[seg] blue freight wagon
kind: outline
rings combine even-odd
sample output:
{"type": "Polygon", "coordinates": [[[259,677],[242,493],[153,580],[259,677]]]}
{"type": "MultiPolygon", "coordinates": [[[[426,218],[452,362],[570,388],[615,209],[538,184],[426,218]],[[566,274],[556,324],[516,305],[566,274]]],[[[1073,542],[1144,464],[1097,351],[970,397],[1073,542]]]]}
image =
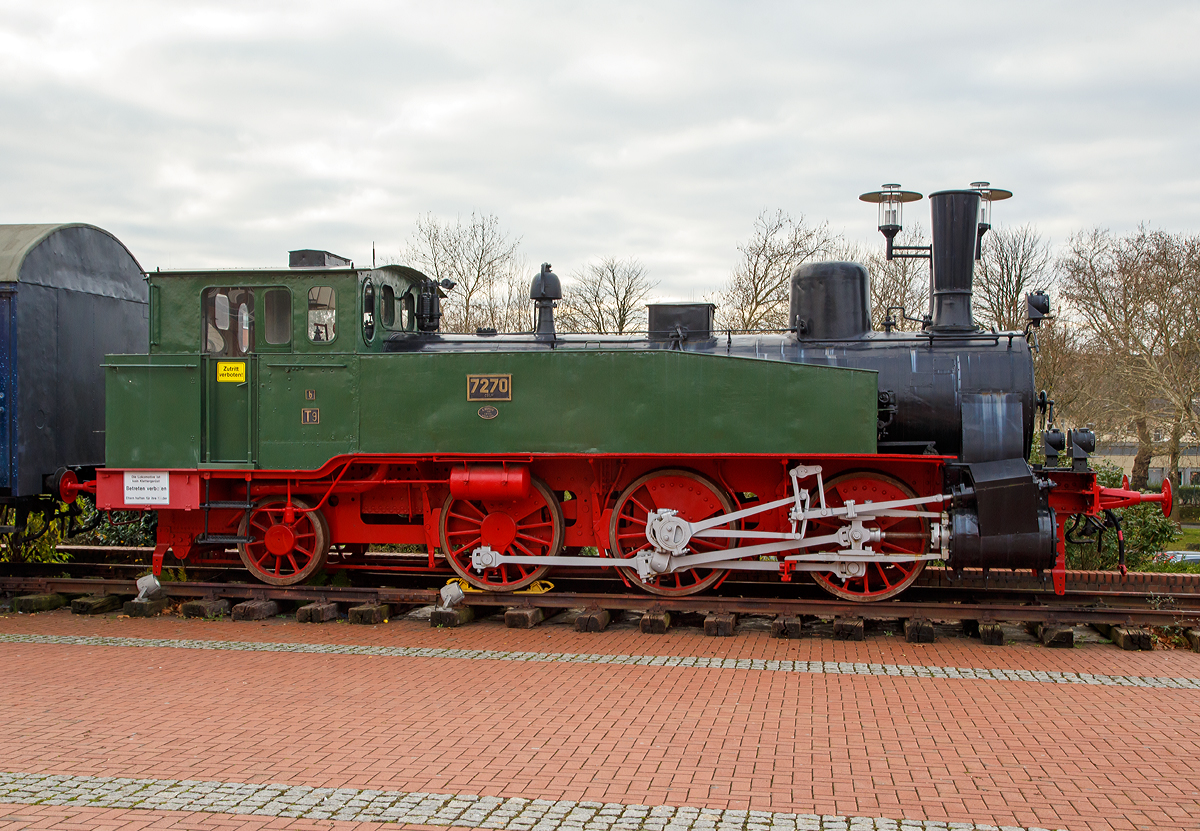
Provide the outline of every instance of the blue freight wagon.
{"type": "Polygon", "coordinates": [[[148,287],[142,268],[126,247],[110,233],[86,224],[42,224],[38,225],[0,225],[0,507],[14,508],[0,533],[13,534],[8,544],[18,546],[31,514],[54,515],[53,480],[59,470],[81,470],[104,463],[104,355],[145,352],[148,342],[148,287]]]}

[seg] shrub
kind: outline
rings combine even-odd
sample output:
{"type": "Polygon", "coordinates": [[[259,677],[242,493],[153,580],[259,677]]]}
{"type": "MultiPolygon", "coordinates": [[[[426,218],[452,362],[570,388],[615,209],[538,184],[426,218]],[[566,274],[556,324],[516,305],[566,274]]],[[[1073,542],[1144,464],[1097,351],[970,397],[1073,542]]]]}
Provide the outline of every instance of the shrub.
{"type": "Polygon", "coordinates": [[[157,514],[153,511],[128,511],[98,512],[93,502],[81,500],[77,503],[83,511],[77,523],[86,525],[96,522],[95,526],[88,531],[72,536],[69,541],[77,545],[94,545],[151,547],[155,545],[157,522],[157,514]]]}
{"type": "MultiPolygon", "coordinates": [[[[57,548],[61,541],[60,525],[62,520],[52,521],[43,534],[44,520],[42,514],[31,514],[28,519],[28,524],[25,532],[17,542],[17,550],[13,548],[14,534],[4,535],[4,547],[0,551],[0,562],[61,563],[70,560],[69,555],[59,552],[57,548]],[[29,536],[37,539],[28,540],[29,536]]],[[[8,526],[16,525],[18,512],[13,508],[2,508],[0,512],[0,524],[8,526]]]]}
{"type": "Polygon", "coordinates": [[[1200,508],[1200,485],[1181,485],[1174,488],[1174,494],[1177,506],[1178,507],[1200,508]]]}

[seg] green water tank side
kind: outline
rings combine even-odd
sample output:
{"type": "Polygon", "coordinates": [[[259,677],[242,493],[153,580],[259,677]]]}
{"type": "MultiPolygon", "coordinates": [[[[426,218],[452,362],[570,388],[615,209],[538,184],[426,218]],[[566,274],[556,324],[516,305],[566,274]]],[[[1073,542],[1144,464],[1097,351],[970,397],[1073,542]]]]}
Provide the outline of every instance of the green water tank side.
{"type": "Polygon", "coordinates": [[[876,452],[877,385],[875,372],[661,350],[397,354],[361,357],[360,449],[364,452],[567,453],[870,453],[876,452]],[[495,374],[511,376],[511,401],[468,400],[468,375],[495,374]]]}

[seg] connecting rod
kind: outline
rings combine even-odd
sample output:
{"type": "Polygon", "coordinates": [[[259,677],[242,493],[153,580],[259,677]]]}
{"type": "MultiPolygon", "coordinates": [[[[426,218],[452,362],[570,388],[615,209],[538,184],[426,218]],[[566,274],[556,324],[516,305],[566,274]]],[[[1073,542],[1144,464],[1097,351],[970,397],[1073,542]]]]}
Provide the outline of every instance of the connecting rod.
{"type": "Polygon", "coordinates": [[[615,566],[633,567],[645,582],[659,575],[698,567],[753,570],[780,570],[785,562],[791,570],[816,570],[855,571],[868,562],[894,563],[924,561],[945,558],[948,541],[948,518],[945,513],[919,509],[947,502],[951,496],[944,494],[878,502],[848,502],[832,509],[826,504],[820,466],[798,466],[788,471],[793,484],[793,495],[692,523],[679,517],[677,511],[669,508],[650,511],[645,532],[650,547],[629,558],[508,555],[484,546],[472,551],[472,565],[479,571],[506,563],[603,568],[615,566]],[[927,555],[883,553],[869,547],[887,538],[887,531],[866,527],[863,522],[882,517],[935,519],[929,535],[934,551],[927,555]],[[791,531],[759,531],[728,528],[731,523],[790,505],[791,531]],[[727,539],[768,540],[757,544],[690,553],[689,543],[694,539],[727,539]],[[807,536],[808,521],[836,519],[846,523],[831,534],[807,536]],[[812,506],[810,493],[799,485],[800,478],[817,477],[820,507],[812,506]],[[778,558],[783,552],[798,551],[819,546],[837,546],[837,550],[795,553],[778,558]],[[755,559],[766,556],[777,556],[772,561],[755,559]]]}

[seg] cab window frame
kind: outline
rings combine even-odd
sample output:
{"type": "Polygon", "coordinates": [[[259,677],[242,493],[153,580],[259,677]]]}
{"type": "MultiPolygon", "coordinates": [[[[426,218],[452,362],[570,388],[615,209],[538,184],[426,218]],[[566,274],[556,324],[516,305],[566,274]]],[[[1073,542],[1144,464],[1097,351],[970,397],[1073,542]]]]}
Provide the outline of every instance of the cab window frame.
{"type": "Polygon", "coordinates": [[[337,341],[339,324],[338,315],[338,294],[336,286],[330,282],[310,285],[307,294],[305,328],[306,340],[309,345],[323,347],[337,341]],[[324,334],[320,337],[314,337],[319,334],[324,334]]]}
{"type": "Polygon", "coordinates": [[[386,330],[393,331],[397,329],[396,301],[397,297],[394,287],[389,283],[383,283],[380,288],[379,297],[379,308],[378,321],[386,330]]]}
{"type": "Polygon", "coordinates": [[[374,282],[369,276],[362,281],[360,288],[360,294],[362,305],[362,333],[364,342],[370,344],[374,341],[377,329],[378,294],[374,282]]]}
{"type": "Polygon", "coordinates": [[[266,285],[256,289],[256,293],[262,295],[255,300],[260,310],[259,318],[260,346],[267,351],[290,349],[295,338],[293,309],[294,299],[292,289],[283,285],[266,285]],[[280,336],[284,336],[282,340],[272,339],[280,336]]]}
{"type": "Polygon", "coordinates": [[[201,334],[201,354],[208,356],[244,359],[256,354],[258,345],[255,322],[257,308],[256,287],[243,285],[208,285],[201,290],[202,329],[201,334]]]}

